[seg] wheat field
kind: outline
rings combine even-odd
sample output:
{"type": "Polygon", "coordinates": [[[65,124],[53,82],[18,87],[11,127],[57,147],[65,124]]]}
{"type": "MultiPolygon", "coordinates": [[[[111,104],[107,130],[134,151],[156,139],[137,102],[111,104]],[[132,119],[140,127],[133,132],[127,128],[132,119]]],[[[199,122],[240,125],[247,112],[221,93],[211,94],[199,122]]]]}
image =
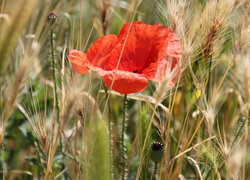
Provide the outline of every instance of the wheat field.
{"type": "MultiPolygon", "coordinates": [[[[250,0],[244,0],[0,0],[0,146],[0,177],[5,180],[12,179],[39,179],[50,180],[54,179],[93,180],[218,180],[250,180],[250,137],[249,133],[250,91],[250,0]],[[153,25],[157,23],[169,28],[176,34],[182,47],[182,54],[178,62],[178,76],[169,67],[160,83],[149,80],[146,90],[134,93],[119,93],[111,87],[93,70],[83,75],[76,73],[70,58],[70,48],[86,53],[97,39],[112,34],[118,35],[125,23],[131,23],[136,21],[153,25]],[[168,84],[174,75],[176,80],[172,88],[168,84]]],[[[119,63],[127,47],[125,43],[129,37],[129,29],[120,55],[119,63]]],[[[149,43],[143,46],[156,49],[149,43]]],[[[97,49],[95,53],[101,53],[102,49],[97,49]]],[[[153,43],[158,37],[151,37],[153,43]]],[[[119,62],[114,71],[118,70],[119,62]]],[[[134,47],[140,46],[140,41],[134,47]]],[[[142,38],[147,35],[142,33],[142,38]]],[[[134,74],[140,74],[135,70],[134,74]]]]}

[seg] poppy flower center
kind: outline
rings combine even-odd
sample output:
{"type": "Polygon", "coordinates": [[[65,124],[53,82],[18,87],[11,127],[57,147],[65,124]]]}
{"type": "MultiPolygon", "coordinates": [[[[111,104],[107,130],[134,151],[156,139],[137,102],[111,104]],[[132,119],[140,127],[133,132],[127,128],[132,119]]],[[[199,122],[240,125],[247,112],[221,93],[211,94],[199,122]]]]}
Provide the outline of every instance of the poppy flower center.
{"type": "Polygon", "coordinates": [[[133,73],[137,73],[138,71],[139,70],[134,70],[133,73]]]}

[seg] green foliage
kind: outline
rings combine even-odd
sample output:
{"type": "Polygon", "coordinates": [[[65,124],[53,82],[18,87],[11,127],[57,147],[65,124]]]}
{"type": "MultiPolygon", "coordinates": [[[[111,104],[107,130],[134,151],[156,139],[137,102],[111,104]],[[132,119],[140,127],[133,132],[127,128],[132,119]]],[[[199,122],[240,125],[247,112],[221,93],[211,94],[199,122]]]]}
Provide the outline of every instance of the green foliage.
{"type": "Polygon", "coordinates": [[[103,119],[98,119],[94,125],[93,130],[93,135],[92,139],[93,139],[91,143],[93,147],[92,152],[90,155],[91,157],[90,164],[92,165],[89,167],[88,174],[89,180],[103,180],[101,179],[109,180],[111,179],[109,171],[110,166],[109,161],[110,163],[109,156],[109,143],[107,127],[103,119]]]}
{"type": "MultiPolygon", "coordinates": [[[[142,152],[142,150],[146,136],[147,129],[150,122],[148,110],[149,110],[147,105],[142,105],[141,103],[140,108],[139,115],[138,124],[137,128],[139,129],[139,152],[142,152]]],[[[150,169],[151,165],[150,160],[150,145],[152,141],[151,138],[151,131],[149,136],[150,137],[148,137],[145,145],[146,147],[143,158],[142,171],[140,178],[142,180],[151,178],[150,177],[150,169]]]]}

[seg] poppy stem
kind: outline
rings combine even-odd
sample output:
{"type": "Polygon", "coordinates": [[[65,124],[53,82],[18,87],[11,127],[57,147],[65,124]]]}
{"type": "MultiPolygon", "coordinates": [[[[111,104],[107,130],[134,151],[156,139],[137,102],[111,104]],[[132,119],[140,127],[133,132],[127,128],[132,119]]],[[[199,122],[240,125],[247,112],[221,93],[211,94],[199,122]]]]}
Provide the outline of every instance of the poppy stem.
{"type": "Polygon", "coordinates": [[[114,150],[113,145],[113,132],[112,123],[111,114],[111,110],[109,106],[109,115],[110,113],[109,118],[108,124],[109,132],[109,143],[110,147],[109,147],[110,163],[110,176],[111,180],[113,179],[113,148],[114,150]]]}
{"type": "Polygon", "coordinates": [[[108,121],[109,137],[109,148],[110,164],[110,176],[111,180],[113,180],[113,152],[114,148],[113,143],[113,130],[112,125],[113,127],[112,120],[112,112],[110,102],[110,100],[108,96],[108,89],[104,84],[103,87],[104,85],[105,94],[107,94],[108,112],[108,121]]]}
{"type": "Polygon", "coordinates": [[[125,137],[126,129],[126,123],[127,107],[127,96],[125,93],[124,97],[123,106],[124,110],[123,108],[123,119],[122,124],[121,141],[121,147],[122,163],[122,178],[120,179],[125,180],[126,178],[126,161],[127,157],[126,152],[125,137]]]}
{"type": "MultiPolygon", "coordinates": [[[[56,73],[56,64],[55,47],[55,31],[54,33],[55,27],[57,16],[52,12],[48,15],[48,19],[50,26],[49,42],[50,48],[51,57],[52,65],[52,72],[54,88],[53,90],[54,92],[54,98],[56,109],[56,119],[59,124],[60,122],[59,118],[60,118],[59,110],[59,106],[57,90],[57,85],[56,80],[57,82],[56,73]]],[[[60,136],[60,148],[62,151],[62,141],[60,136]]],[[[52,141],[53,143],[53,138],[52,141]]]]}
{"type": "Polygon", "coordinates": [[[58,97],[57,92],[56,75],[56,70],[55,53],[55,32],[54,34],[55,24],[57,19],[57,15],[52,12],[48,15],[48,21],[50,26],[50,30],[49,41],[51,57],[52,65],[52,73],[54,86],[54,90],[56,106],[56,118],[59,122],[59,110],[58,97]]]}
{"type": "Polygon", "coordinates": [[[54,39],[54,28],[51,28],[50,37],[50,42],[51,56],[52,62],[53,76],[54,90],[55,94],[56,110],[56,118],[59,122],[59,108],[58,99],[57,90],[56,77],[56,73],[55,60],[54,39]]]}
{"type": "Polygon", "coordinates": [[[154,165],[153,173],[152,174],[150,180],[153,180],[154,178],[157,179],[158,165],[159,164],[155,162],[154,165]]]}

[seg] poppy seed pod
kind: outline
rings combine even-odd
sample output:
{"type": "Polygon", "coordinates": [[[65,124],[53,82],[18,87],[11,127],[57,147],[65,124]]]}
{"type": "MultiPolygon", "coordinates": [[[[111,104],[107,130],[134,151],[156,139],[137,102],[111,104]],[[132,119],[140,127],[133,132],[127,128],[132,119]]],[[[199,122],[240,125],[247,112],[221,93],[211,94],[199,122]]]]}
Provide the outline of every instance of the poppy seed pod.
{"type": "Polygon", "coordinates": [[[163,144],[159,142],[153,142],[151,145],[151,160],[155,162],[156,163],[160,162],[162,160],[164,153],[163,144]]]}

